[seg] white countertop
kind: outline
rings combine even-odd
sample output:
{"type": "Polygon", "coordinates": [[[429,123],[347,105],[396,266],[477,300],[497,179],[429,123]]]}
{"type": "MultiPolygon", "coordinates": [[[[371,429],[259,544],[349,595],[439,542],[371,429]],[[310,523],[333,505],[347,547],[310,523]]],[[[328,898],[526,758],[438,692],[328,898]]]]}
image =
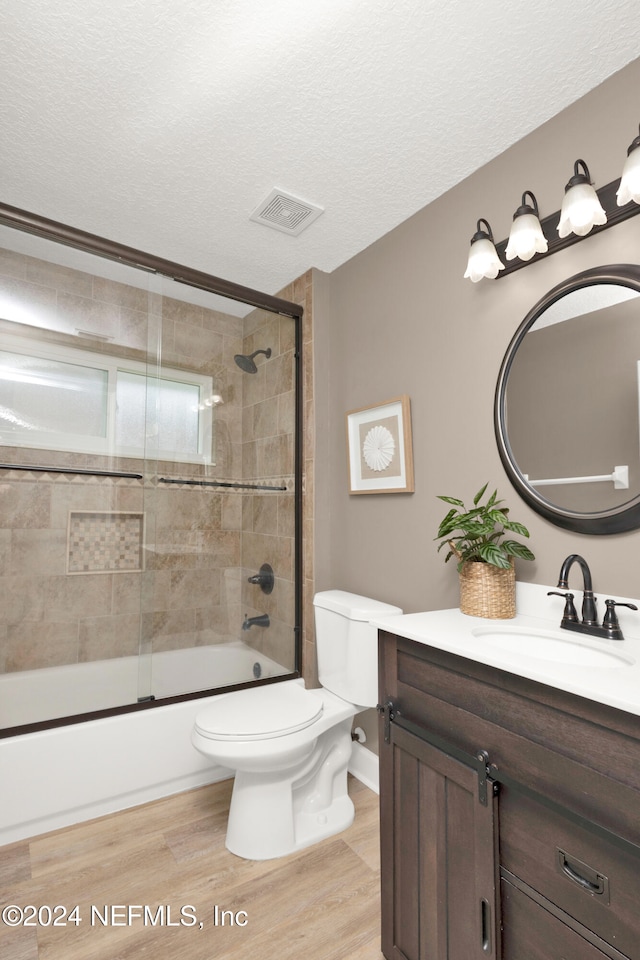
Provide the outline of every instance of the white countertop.
{"type": "MultiPolygon", "coordinates": [[[[595,638],[588,635],[559,629],[565,602],[562,597],[547,597],[547,591],[558,588],[532,584],[517,583],[516,617],[507,621],[472,617],[461,613],[458,608],[385,617],[372,621],[374,626],[407,638],[577,695],[640,716],[640,613],[619,606],[616,610],[625,639],[620,641],[595,638]],[[613,654],[611,658],[594,657],[603,660],[595,665],[578,664],[575,646],[613,654]],[[561,640],[550,655],[543,650],[544,638],[550,634],[561,640]],[[538,646],[526,632],[537,631],[542,639],[538,646]],[[481,636],[492,631],[494,636],[481,636]]],[[[598,618],[601,623],[605,608],[605,595],[596,594],[598,618]]],[[[583,591],[572,588],[579,617],[583,591]]],[[[635,600],[613,596],[618,601],[640,604],[635,600]]]]}

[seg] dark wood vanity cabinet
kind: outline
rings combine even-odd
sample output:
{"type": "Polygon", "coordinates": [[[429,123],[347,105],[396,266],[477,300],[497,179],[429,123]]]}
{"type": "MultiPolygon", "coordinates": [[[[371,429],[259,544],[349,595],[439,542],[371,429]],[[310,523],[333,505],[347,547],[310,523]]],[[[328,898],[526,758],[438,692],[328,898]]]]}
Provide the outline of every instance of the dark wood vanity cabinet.
{"type": "Polygon", "coordinates": [[[380,752],[382,949],[388,960],[620,960],[640,960],[640,718],[418,642],[380,631],[380,752]]]}

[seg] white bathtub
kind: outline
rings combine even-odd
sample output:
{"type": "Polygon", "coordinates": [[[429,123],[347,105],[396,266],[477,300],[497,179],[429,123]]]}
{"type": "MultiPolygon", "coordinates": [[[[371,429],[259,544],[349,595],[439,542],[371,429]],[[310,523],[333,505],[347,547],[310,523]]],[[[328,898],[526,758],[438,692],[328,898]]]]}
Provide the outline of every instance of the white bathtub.
{"type": "Polygon", "coordinates": [[[0,675],[0,729],[136,703],[139,697],[153,696],[157,699],[244,682],[253,679],[255,664],[260,677],[273,677],[288,672],[281,666],[240,641],[157,653],[147,656],[118,658],[10,673],[0,675]]]}
{"type": "MultiPolygon", "coordinates": [[[[231,772],[210,763],[192,747],[190,737],[195,716],[212,698],[201,698],[0,739],[0,844],[5,844],[228,777],[231,772]]],[[[203,688],[209,675],[216,676],[215,686],[240,682],[251,676],[254,662],[261,662],[263,676],[282,674],[283,668],[240,643],[153,655],[153,672],[156,698],[203,688]],[[229,670],[223,681],[222,669],[229,670]]],[[[95,692],[108,682],[104,673],[93,674],[93,663],[6,675],[1,678],[0,703],[4,712],[10,703],[15,710],[24,702],[52,698],[53,678],[57,674],[57,695],[65,698],[56,715],[99,709],[95,692]],[[76,699],[83,693],[90,695],[88,704],[76,699]],[[79,684],[77,670],[87,670],[79,684]],[[29,680],[34,681],[31,690],[26,687],[29,680]]],[[[125,669],[127,659],[101,662],[99,666],[111,665],[114,678],[125,669]]],[[[138,697],[137,665],[134,671],[133,703],[138,697]]],[[[11,723],[33,722],[13,717],[11,723]]]]}

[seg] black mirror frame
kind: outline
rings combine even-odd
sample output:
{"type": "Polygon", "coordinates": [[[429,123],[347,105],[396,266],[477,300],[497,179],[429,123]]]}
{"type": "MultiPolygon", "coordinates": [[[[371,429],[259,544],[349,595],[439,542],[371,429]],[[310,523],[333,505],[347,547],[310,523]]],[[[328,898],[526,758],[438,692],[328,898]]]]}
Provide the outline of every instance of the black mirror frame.
{"type": "Polygon", "coordinates": [[[631,531],[640,528],[640,496],[609,510],[598,512],[576,512],[557,507],[541,496],[526,481],[515,460],[508,438],[506,427],[506,390],[509,373],[516,353],[526,334],[542,313],[557,300],[573,291],[597,284],[613,284],[627,286],[640,293],[640,266],[632,264],[616,264],[589,269],[573,276],[555,286],[542,297],[527,314],[511,341],[504,356],[498,377],[495,395],[494,412],[494,425],[499,454],[510,481],[520,496],[532,509],[557,526],[582,534],[593,535],[607,535],[631,531]]]}

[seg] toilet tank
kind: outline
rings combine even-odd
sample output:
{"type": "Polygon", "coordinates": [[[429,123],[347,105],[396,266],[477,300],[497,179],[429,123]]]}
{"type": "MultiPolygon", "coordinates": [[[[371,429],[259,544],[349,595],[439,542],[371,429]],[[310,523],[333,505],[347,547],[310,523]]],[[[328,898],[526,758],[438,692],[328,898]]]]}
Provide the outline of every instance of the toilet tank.
{"type": "Polygon", "coordinates": [[[348,702],[365,707],[375,707],[378,701],[378,660],[377,629],[369,622],[373,619],[402,614],[402,610],[395,606],[340,590],[331,590],[317,593],[314,598],[316,643],[319,677],[322,686],[348,702]]]}

